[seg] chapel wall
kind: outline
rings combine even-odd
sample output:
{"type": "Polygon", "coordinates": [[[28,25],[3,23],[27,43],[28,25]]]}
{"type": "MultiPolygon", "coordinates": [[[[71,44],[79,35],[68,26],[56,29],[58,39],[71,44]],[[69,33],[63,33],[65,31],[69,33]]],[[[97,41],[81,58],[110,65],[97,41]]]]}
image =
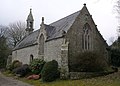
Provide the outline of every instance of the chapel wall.
{"type": "Polygon", "coordinates": [[[25,48],[19,49],[12,52],[12,61],[17,60],[18,60],[24,64],[29,64],[30,60],[30,56],[32,53],[33,57],[34,58],[38,58],[38,48],[37,50],[38,46],[39,45],[33,45],[35,46],[30,46],[25,48]]]}
{"type": "Polygon", "coordinates": [[[49,61],[56,60],[58,63],[60,67],[61,63],[61,48],[63,40],[63,38],[58,38],[60,39],[56,39],[46,42],[45,41],[44,50],[45,55],[44,53],[44,59],[45,61],[49,61]]]}

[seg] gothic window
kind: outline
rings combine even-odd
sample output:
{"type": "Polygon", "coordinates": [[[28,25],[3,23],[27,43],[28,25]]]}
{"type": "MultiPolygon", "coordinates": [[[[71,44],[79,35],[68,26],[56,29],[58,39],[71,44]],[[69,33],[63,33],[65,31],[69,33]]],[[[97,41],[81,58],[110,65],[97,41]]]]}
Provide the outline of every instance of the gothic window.
{"type": "Polygon", "coordinates": [[[89,50],[90,48],[90,30],[91,30],[89,25],[90,24],[86,23],[83,28],[82,41],[82,46],[83,50],[89,50]]]}
{"type": "Polygon", "coordinates": [[[42,33],[39,40],[39,53],[40,55],[44,55],[44,35],[42,33]]]}

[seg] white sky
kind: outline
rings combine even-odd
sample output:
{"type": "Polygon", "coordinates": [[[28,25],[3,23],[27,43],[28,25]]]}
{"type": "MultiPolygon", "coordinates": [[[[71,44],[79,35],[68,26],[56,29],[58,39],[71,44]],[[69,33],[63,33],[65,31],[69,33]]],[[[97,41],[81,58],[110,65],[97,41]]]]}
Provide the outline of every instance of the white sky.
{"type": "Polygon", "coordinates": [[[113,6],[115,5],[115,1],[113,0],[0,0],[0,24],[4,25],[8,25],[10,23],[17,21],[25,21],[26,23],[26,19],[29,13],[31,7],[34,19],[34,27],[35,29],[39,29],[40,28],[41,18],[42,17],[46,18],[45,19],[45,23],[48,24],[49,24],[55,21],[73,13],[82,9],[84,3],[88,4],[87,5],[87,7],[95,22],[98,28],[98,29],[105,39],[106,41],[107,39],[107,43],[110,43],[109,38],[118,36],[116,30],[118,25],[117,21],[116,16],[113,12],[113,6]]]}

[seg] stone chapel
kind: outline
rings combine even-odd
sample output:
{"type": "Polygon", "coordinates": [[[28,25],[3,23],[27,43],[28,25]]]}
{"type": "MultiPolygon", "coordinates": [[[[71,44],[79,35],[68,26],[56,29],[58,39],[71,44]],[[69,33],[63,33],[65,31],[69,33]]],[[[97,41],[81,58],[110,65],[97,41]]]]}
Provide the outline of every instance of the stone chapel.
{"type": "Polygon", "coordinates": [[[39,29],[35,31],[32,31],[35,29],[33,28],[34,20],[32,15],[32,11],[30,8],[30,12],[27,18],[27,26],[26,30],[27,34],[17,45],[14,49],[12,53],[12,61],[17,60],[21,61],[24,64],[29,64],[29,62],[35,58],[43,59],[43,60],[47,61],[56,60],[58,63],[60,68],[62,68],[67,73],[71,72],[70,71],[70,67],[74,62],[75,56],[82,52],[87,51],[97,51],[104,55],[104,58],[108,59],[108,53],[107,48],[108,46],[106,42],[98,30],[97,26],[94,21],[86,6],[86,4],[85,3],[83,7],[81,10],[67,16],[61,19],[50,24],[46,24],[44,23],[44,19],[42,16],[42,21],[39,29]]]}

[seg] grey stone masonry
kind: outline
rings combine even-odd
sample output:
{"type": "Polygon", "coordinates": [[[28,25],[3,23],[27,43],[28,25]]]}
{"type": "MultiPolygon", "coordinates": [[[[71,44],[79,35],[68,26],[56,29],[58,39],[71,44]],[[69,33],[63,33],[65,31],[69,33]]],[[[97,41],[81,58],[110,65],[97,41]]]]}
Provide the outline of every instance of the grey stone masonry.
{"type": "Polygon", "coordinates": [[[60,78],[63,79],[68,79],[69,77],[69,73],[68,60],[68,44],[70,43],[66,42],[65,44],[65,38],[61,48],[61,65],[60,78]]]}

